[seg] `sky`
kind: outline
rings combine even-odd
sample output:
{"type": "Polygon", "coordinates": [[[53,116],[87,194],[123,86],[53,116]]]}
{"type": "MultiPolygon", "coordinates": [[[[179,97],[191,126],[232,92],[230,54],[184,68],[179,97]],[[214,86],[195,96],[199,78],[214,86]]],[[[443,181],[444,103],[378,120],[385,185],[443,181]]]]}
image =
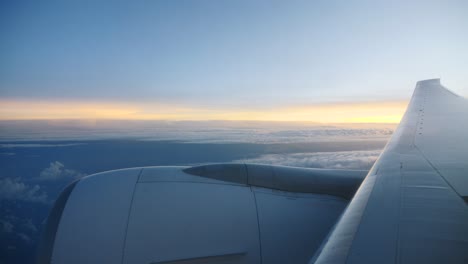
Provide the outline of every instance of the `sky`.
{"type": "Polygon", "coordinates": [[[421,79],[440,78],[445,86],[462,95],[468,95],[468,15],[468,1],[242,1],[207,0],[191,1],[32,1],[0,1],[0,120],[33,119],[129,119],[158,120],[235,120],[308,121],[326,123],[397,123],[403,114],[416,82],[421,79]]]}

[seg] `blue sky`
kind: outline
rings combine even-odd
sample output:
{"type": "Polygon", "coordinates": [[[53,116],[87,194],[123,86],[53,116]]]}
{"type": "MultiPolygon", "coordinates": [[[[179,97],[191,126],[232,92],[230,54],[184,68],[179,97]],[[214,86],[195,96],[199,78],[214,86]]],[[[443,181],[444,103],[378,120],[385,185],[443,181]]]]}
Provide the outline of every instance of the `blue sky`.
{"type": "Polygon", "coordinates": [[[159,103],[195,107],[252,109],[331,102],[361,102],[391,100],[407,100],[412,92],[415,82],[421,79],[442,77],[442,83],[459,94],[468,95],[468,1],[203,1],[176,1],[2,1],[0,8],[0,28],[2,35],[0,46],[0,96],[3,101],[18,100],[120,102],[155,104],[159,103]]]}

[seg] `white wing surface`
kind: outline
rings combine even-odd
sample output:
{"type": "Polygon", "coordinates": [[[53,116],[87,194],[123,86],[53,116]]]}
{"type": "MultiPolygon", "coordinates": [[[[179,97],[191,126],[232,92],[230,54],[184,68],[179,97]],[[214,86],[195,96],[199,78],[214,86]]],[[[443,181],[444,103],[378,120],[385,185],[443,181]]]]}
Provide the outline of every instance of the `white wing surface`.
{"type": "Polygon", "coordinates": [[[397,130],[366,178],[322,248],[311,261],[317,263],[468,263],[468,208],[466,201],[468,194],[468,101],[444,88],[438,79],[419,81],[406,112],[397,130]]]}

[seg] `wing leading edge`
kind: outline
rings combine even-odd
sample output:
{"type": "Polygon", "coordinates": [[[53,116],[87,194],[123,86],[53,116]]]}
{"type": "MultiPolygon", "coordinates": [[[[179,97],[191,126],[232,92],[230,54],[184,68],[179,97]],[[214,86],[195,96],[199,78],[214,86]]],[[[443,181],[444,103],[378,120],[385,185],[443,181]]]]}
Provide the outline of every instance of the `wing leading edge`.
{"type": "Polygon", "coordinates": [[[464,200],[468,194],[468,141],[466,137],[468,133],[468,101],[444,88],[438,79],[419,81],[401,123],[340,219],[335,228],[311,261],[317,263],[468,263],[468,207],[464,200]]]}

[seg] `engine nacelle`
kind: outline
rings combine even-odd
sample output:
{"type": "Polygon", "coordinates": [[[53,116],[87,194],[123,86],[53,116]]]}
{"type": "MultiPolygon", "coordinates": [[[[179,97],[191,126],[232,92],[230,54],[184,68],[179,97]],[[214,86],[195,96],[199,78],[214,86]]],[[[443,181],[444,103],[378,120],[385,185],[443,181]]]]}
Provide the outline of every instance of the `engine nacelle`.
{"type": "Polygon", "coordinates": [[[147,167],[111,171],[85,177],[69,186],[61,194],[49,216],[39,257],[39,263],[145,263],[307,263],[319,247],[347,205],[366,173],[362,171],[347,171],[293,168],[246,164],[223,164],[198,167],[147,167]]]}

